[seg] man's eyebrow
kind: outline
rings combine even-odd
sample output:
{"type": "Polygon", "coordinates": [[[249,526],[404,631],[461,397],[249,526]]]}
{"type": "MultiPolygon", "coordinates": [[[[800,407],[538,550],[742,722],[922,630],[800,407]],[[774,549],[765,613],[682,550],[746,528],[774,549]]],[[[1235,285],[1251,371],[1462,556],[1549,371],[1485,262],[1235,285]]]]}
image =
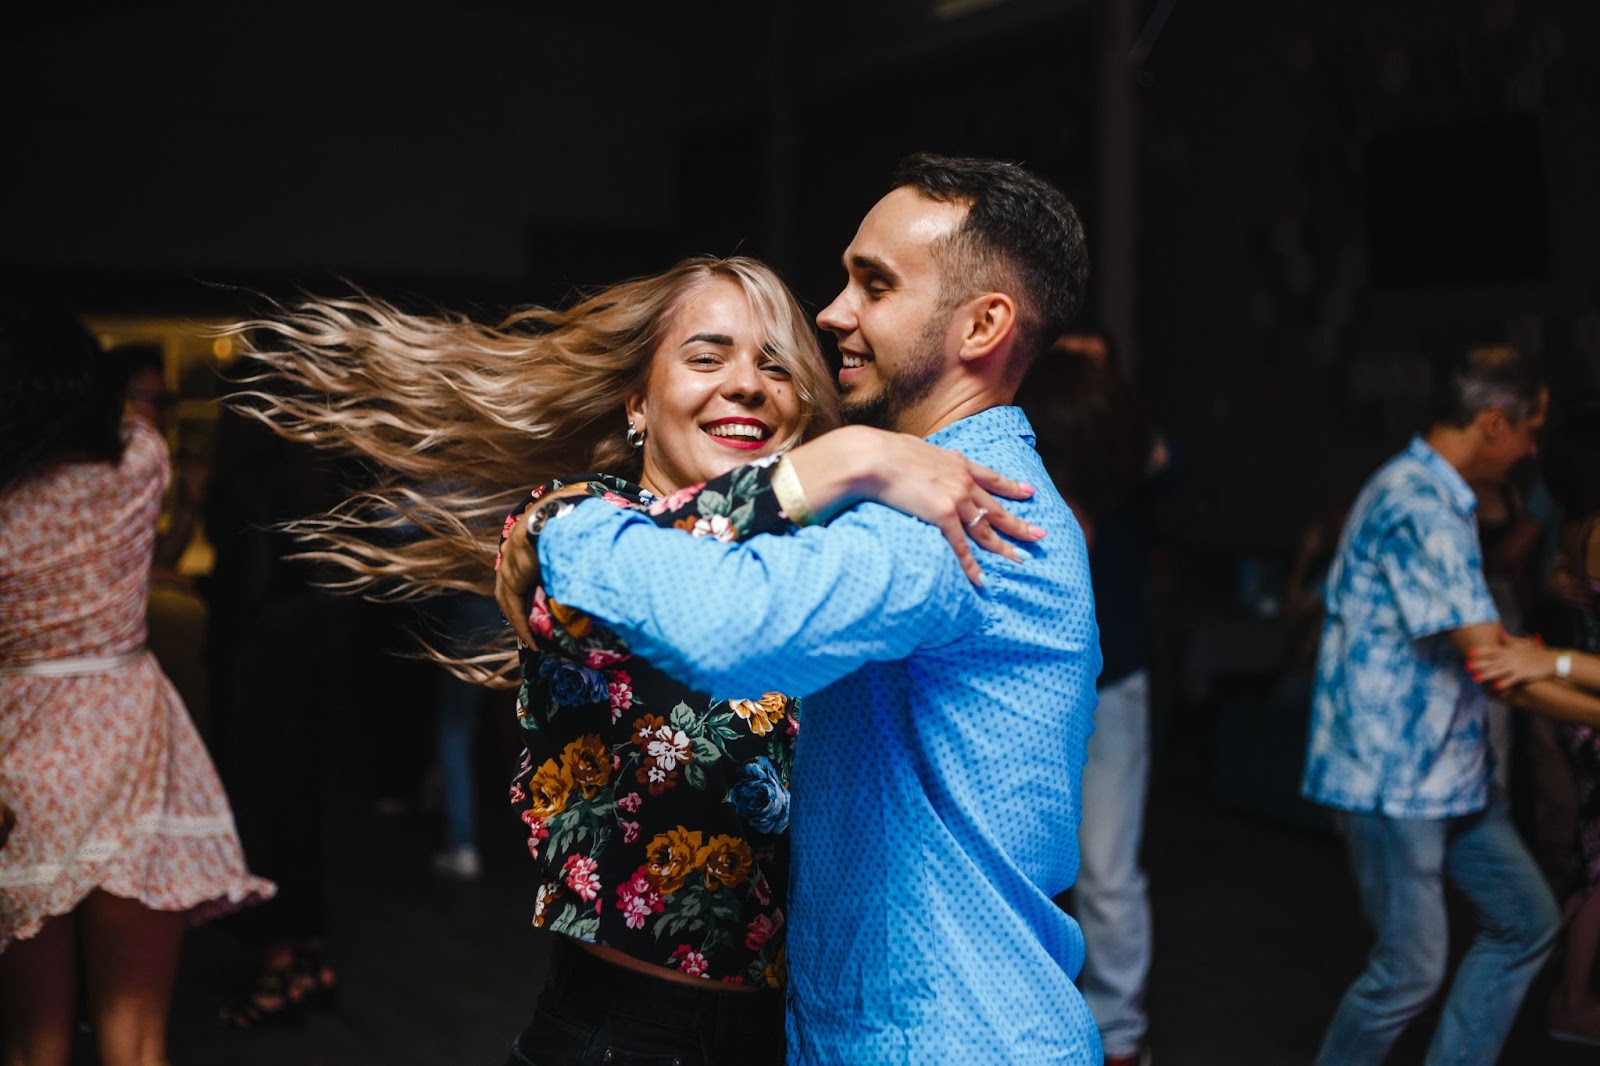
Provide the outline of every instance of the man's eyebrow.
{"type": "Polygon", "coordinates": [[[898,280],[898,274],[889,267],[887,263],[875,257],[858,253],[845,259],[845,265],[848,270],[878,274],[886,280],[893,282],[898,280]]]}
{"type": "Polygon", "coordinates": [[[725,334],[702,332],[693,335],[686,339],[680,347],[684,347],[697,342],[703,342],[726,347],[732,347],[734,342],[731,336],[725,334]]]}

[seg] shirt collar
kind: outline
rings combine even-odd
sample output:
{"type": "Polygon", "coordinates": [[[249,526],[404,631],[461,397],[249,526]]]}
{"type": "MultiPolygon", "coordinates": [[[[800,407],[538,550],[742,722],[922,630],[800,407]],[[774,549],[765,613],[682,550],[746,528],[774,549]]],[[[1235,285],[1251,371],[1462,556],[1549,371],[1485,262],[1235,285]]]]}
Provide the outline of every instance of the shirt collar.
{"type": "Polygon", "coordinates": [[[952,449],[959,443],[970,443],[976,440],[1015,436],[1021,436],[1031,448],[1035,442],[1035,434],[1027,418],[1019,406],[996,406],[959,420],[936,431],[925,438],[927,442],[952,449]]]}
{"type": "Polygon", "coordinates": [[[1405,451],[1410,457],[1420,462],[1438,484],[1444,488],[1456,509],[1465,516],[1470,517],[1475,514],[1477,496],[1468,483],[1452,465],[1420,436],[1415,435],[1405,451]]]}

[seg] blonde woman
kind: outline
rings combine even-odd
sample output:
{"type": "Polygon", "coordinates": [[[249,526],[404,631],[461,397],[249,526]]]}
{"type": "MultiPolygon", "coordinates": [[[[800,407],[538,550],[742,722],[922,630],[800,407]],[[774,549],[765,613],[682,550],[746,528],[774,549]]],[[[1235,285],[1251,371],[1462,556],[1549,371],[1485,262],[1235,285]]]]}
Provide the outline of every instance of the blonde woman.
{"type": "MultiPolygon", "coordinates": [[[[911,437],[858,427],[816,439],[839,425],[834,389],[805,315],[771,270],[749,259],[698,259],[597,293],[564,310],[530,309],[490,328],[459,318],[412,316],[373,299],[313,302],[244,326],[268,375],[242,401],[283,434],[368,457],[388,471],[378,485],[334,512],[298,523],[322,557],[343,567],[350,589],[406,595],[491,587],[497,535],[528,502],[527,483],[543,478],[533,497],[547,503],[555,493],[597,495],[690,533],[733,539],[790,528],[772,498],[743,492],[750,468],[808,440],[853,474],[839,498],[811,500],[821,510],[873,497],[939,524],[977,578],[961,510],[988,515],[970,534],[985,547],[1015,555],[995,532],[1033,540],[1032,528],[1008,515],[990,493],[1021,497],[1024,487],[911,437]],[[382,536],[405,525],[424,535],[396,544],[382,536]],[[412,485],[448,481],[451,490],[430,498],[412,485]]],[[[552,601],[536,585],[530,603],[511,605],[524,644],[517,713],[527,745],[511,792],[541,874],[534,923],[557,936],[548,983],[509,1063],[578,1063],[616,1052],[660,1055],[684,1063],[782,1063],[788,776],[800,707],[781,692],[699,694],[651,667],[602,626],[552,601]]],[[[509,645],[446,663],[485,683],[508,683],[518,659],[509,645]]]]}

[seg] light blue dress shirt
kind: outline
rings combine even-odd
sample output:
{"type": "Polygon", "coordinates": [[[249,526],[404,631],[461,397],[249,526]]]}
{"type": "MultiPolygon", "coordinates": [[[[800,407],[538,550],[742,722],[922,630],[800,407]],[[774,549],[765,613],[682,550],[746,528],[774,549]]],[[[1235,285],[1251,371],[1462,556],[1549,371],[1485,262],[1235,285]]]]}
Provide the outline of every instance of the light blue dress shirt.
{"type": "Polygon", "coordinates": [[[1093,1020],[1073,983],[1085,951],[1078,925],[1051,901],[1077,877],[1080,779],[1101,661],[1083,536],[1032,447],[1033,433],[1020,409],[1001,406],[962,420],[927,438],[1038,488],[1034,498],[1007,507],[1049,532],[1024,565],[984,554],[985,586],[973,588],[938,529],[885,507],[864,503],[822,527],[730,544],[659,529],[637,513],[586,505],[546,523],[537,548],[549,595],[610,624],[638,654],[701,690],[729,698],[776,690],[806,695],[793,778],[789,1062],[803,1066],[959,1062],[1100,1066],[1101,1048],[1093,1020]]]}
{"type": "Polygon", "coordinates": [[[1449,643],[1448,630],[1499,620],[1485,577],[1475,517],[1475,495],[1462,476],[1421,438],[1413,438],[1408,447],[1376,472],[1359,495],[1348,518],[1326,584],[1327,613],[1319,653],[1303,793],[1310,799],[1339,809],[1413,818],[1444,818],[1471,813],[1486,807],[1490,777],[1486,729],[1488,697],[1467,675],[1461,654],[1449,643]]]}

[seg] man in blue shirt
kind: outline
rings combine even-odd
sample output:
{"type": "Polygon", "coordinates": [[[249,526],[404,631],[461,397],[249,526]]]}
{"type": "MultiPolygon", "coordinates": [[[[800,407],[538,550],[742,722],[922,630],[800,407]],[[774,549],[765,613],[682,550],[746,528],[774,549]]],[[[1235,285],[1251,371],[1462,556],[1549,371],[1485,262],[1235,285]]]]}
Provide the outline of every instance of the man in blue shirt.
{"type": "MultiPolygon", "coordinates": [[[[536,548],[550,596],[609,624],[637,654],[712,695],[742,696],[771,689],[805,695],[794,776],[789,972],[789,1061],[796,1064],[978,1062],[1101,1066],[1096,1025],[1073,983],[1085,951],[1079,927],[1051,901],[1076,877],[1080,779],[1100,663],[1083,535],[1034,452],[1032,428],[1011,402],[1030,360],[1075,317],[1087,271],[1081,224],[1060,192],[1011,164],[923,156],[906,161],[888,194],[869,212],[844,256],[848,284],[817,319],[840,343],[842,401],[852,418],[926,438],[1038,489],[1013,510],[1049,533],[1022,564],[993,556],[980,589],[971,584],[937,528],[870,502],[785,537],[758,536],[737,544],[683,536],[610,506],[577,505],[545,521],[536,548]]],[[[849,473],[821,460],[827,436],[766,469],[792,520],[804,514],[804,490],[849,473]]]]}
{"type": "MultiPolygon", "coordinates": [[[[1436,421],[1368,481],[1351,510],[1325,586],[1327,613],[1320,646],[1303,794],[1334,809],[1335,824],[1347,842],[1365,914],[1377,934],[1368,965],[1340,1003],[1316,1060],[1325,1066],[1379,1064],[1408,1021],[1424,1008],[1444,982],[1448,945],[1444,883],[1453,884],[1475,909],[1480,929],[1457,972],[1428,1053],[1427,1063],[1493,1063],[1529,984],[1550,950],[1560,919],[1549,890],[1511,823],[1504,796],[1493,788],[1486,728],[1488,697],[1468,676],[1463,657],[1474,647],[1500,641],[1499,619],[1485,579],[1469,482],[1503,483],[1513,464],[1533,453],[1548,399],[1528,362],[1511,348],[1473,349],[1443,369],[1436,421]]],[[[1549,683],[1526,686],[1518,702],[1546,710],[1549,683]]]]}

